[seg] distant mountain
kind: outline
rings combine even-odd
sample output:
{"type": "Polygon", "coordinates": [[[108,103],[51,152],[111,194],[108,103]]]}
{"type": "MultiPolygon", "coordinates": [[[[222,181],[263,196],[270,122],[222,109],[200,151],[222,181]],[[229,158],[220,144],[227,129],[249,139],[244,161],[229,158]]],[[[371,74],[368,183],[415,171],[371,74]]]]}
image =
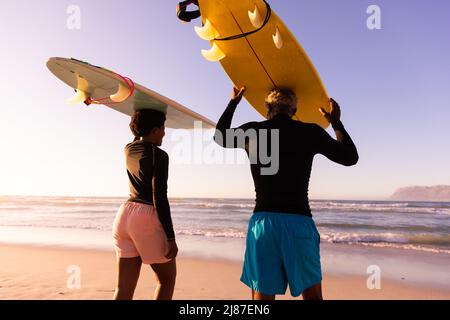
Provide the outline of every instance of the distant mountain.
{"type": "Polygon", "coordinates": [[[436,186],[412,186],[401,188],[397,190],[390,196],[390,200],[409,201],[450,201],[450,186],[446,185],[440,185],[436,186]]]}

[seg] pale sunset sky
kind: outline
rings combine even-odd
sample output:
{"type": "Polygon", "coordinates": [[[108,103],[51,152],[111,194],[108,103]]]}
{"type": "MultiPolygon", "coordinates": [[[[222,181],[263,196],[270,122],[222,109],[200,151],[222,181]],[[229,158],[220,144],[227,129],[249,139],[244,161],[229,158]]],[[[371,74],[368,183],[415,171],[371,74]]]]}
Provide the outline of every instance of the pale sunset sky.
{"type": "MultiPolygon", "coordinates": [[[[128,117],[103,106],[69,105],[66,101],[74,92],[50,73],[45,65],[49,57],[72,57],[116,71],[153,90],[158,92],[215,121],[220,117],[230,97],[232,85],[219,63],[207,62],[199,52],[209,47],[208,43],[198,38],[193,29],[199,20],[189,24],[180,24],[175,15],[176,1],[161,0],[141,1],[76,0],[6,1],[0,2],[0,69],[2,73],[0,117],[0,195],[103,196],[127,197],[129,193],[123,153],[124,146],[132,140],[128,117]],[[77,5],[81,11],[81,29],[72,31],[66,27],[69,5],[77,5]]],[[[337,0],[271,0],[270,4],[291,30],[311,58],[329,92],[341,105],[343,122],[358,148],[360,161],[356,166],[348,168],[333,163],[319,155],[315,158],[310,186],[310,198],[315,199],[384,199],[401,186],[450,184],[450,2],[446,0],[399,0],[393,1],[337,0]],[[374,4],[381,8],[381,30],[368,30],[366,23],[368,6],[374,4]]],[[[171,155],[169,197],[223,197],[254,198],[254,189],[248,164],[180,164],[173,153],[172,129],[168,131],[162,148],[171,155]]],[[[236,112],[232,125],[237,126],[245,122],[262,119],[247,102],[243,102],[236,112]]]]}

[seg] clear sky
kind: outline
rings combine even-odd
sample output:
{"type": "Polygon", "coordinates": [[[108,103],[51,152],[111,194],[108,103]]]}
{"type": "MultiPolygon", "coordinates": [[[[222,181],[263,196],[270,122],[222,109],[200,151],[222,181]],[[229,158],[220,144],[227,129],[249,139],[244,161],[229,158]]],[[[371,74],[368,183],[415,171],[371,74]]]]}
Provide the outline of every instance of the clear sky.
{"type": "MultiPolygon", "coordinates": [[[[78,0],[74,1],[52,0],[30,1],[0,1],[0,69],[2,73],[0,121],[0,195],[49,195],[128,196],[128,185],[123,156],[123,146],[133,139],[128,127],[129,118],[106,107],[70,106],[66,102],[73,92],[47,70],[45,63],[52,56],[73,57],[114,70],[216,121],[227,104],[231,91],[231,82],[218,63],[206,62],[199,51],[208,47],[208,43],[198,38],[193,30],[194,24],[181,24],[175,17],[175,1],[162,0],[138,1],[78,0]],[[66,26],[68,6],[75,4],[81,9],[81,30],[69,30],[66,26]]],[[[450,1],[399,0],[393,1],[337,0],[271,0],[270,4],[295,35],[314,63],[328,91],[341,105],[343,122],[358,147],[360,161],[357,166],[348,168],[332,163],[322,156],[316,156],[311,179],[310,198],[357,199],[381,199],[390,195],[396,188],[411,185],[450,184],[450,33],[450,1]],[[382,30],[369,30],[366,25],[368,6],[373,4],[381,8],[382,30]]],[[[248,165],[214,165],[176,164],[172,155],[169,184],[169,197],[254,197],[253,185],[248,165]]],[[[262,119],[245,101],[238,107],[233,124],[262,119]]],[[[162,148],[171,153],[170,129],[162,148]]]]}

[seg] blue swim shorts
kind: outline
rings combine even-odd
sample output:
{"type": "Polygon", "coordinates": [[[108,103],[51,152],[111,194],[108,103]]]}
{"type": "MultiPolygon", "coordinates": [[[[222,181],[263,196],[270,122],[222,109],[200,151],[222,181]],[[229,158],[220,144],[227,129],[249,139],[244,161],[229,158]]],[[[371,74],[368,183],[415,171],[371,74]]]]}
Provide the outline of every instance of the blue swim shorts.
{"type": "Polygon", "coordinates": [[[247,236],[245,258],[241,280],[245,284],[252,289],[265,295],[285,294],[288,284],[292,296],[297,297],[306,289],[321,282],[322,276],[320,258],[320,235],[312,218],[304,215],[287,213],[265,212],[257,212],[250,218],[247,236]]]}

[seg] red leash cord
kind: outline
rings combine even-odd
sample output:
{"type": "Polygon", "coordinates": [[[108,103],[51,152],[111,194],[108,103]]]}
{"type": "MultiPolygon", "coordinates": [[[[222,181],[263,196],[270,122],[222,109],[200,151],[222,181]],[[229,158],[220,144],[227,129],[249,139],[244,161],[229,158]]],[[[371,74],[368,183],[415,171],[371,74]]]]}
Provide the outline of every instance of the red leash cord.
{"type": "Polygon", "coordinates": [[[106,104],[116,104],[121,103],[126,100],[132,96],[135,90],[135,83],[129,78],[113,72],[113,73],[124,81],[130,90],[129,94],[128,95],[123,101],[119,102],[112,101],[110,97],[99,98],[97,99],[93,99],[90,97],[85,100],[84,103],[88,106],[92,104],[105,104],[105,103],[101,101],[104,101],[109,99],[111,101],[106,104]]]}

